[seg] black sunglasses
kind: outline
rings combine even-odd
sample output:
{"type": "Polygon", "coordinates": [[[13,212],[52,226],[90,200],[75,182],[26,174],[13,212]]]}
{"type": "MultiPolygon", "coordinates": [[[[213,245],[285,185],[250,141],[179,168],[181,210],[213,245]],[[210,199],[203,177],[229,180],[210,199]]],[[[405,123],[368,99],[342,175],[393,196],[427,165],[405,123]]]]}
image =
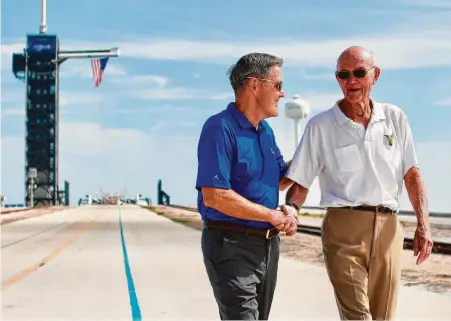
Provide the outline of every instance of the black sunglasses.
{"type": "MultiPolygon", "coordinates": [[[[376,67],[373,67],[369,69],[368,70],[363,68],[358,68],[352,71],[352,74],[357,78],[365,78],[368,73],[368,71],[376,67]]],[[[342,70],[337,72],[336,73],[339,79],[344,80],[349,79],[351,75],[351,71],[346,70],[342,70]]]]}

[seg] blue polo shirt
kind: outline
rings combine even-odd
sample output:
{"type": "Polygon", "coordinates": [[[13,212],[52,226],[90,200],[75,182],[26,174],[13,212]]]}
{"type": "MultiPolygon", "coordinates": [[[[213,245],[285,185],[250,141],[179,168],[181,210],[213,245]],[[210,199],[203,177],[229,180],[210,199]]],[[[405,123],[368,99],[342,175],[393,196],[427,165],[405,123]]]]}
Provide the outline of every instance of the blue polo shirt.
{"type": "Polygon", "coordinates": [[[201,187],[212,187],[224,189],[231,189],[245,198],[251,201],[272,209],[277,209],[279,198],[279,182],[284,177],[287,167],[276,143],[273,131],[266,121],[259,122],[258,131],[236,107],[234,103],[230,103],[225,110],[209,118],[203,126],[198,145],[198,171],[196,185],[198,192],[197,206],[203,220],[207,219],[228,221],[252,227],[263,228],[272,228],[271,223],[240,219],[227,215],[204,205],[201,187]]]}

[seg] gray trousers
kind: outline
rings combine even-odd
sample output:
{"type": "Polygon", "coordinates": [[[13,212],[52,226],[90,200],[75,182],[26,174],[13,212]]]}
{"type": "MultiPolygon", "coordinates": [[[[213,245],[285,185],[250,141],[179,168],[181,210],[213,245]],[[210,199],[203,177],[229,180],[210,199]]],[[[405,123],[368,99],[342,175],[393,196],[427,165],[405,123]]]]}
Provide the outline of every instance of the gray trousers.
{"type": "Polygon", "coordinates": [[[276,285],[278,268],[280,237],[276,236],[270,239],[266,239],[261,236],[245,234],[238,232],[214,229],[203,227],[201,246],[206,269],[219,310],[220,320],[267,320],[269,315],[276,285]]]}

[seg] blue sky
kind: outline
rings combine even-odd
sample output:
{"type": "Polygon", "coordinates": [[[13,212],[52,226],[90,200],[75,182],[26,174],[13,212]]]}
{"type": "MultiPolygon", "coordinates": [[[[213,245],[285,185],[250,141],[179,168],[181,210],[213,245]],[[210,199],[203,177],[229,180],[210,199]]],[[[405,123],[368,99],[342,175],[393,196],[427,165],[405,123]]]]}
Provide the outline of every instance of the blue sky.
{"type": "MultiPolygon", "coordinates": [[[[222,110],[234,98],[225,72],[243,54],[253,51],[269,52],[284,57],[284,85],[287,99],[298,93],[310,102],[313,114],[329,108],[342,96],[333,75],[336,59],[342,50],[351,45],[362,45],[373,51],[382,72],[379,82],[373,89],[373,98],[399,105],[409,116],[427,188],[431,210],[451,212],[451,198],[447,180],[451,175],[451,22],[451,0],[393,0],[390,4],[377,1],[349,1],[345,4],[333,1],[236,1],[218,2],[202,0],[184,1],[114,0],[69,0],[65,1],[48,1],[47,22],[49,34],[59,34],[61,49],[93,49],[119,46],[121,57],[110,59],[100,88],[93,88],[89,59],[68,60],[62,64],[60,78],[60,185],[66,178],[71,184],[71,203],[89,192],[94,195],[101,190],[115,192],[125,189],[130,196],[140,192],[156,202],[157,180],[161,178],[165,189],[176,204],[194,204],[196,200],[195,182],[197,167],[196,151],[198,138],[203,123],[209,116],[222,110]]],[[[26,33],[38,33],[40,21],[40,1],[6,0],[2,2],[1,110],[2,118],[2,191],[11,202],[23,202],[24,152],[24,84],[14,78],[11,71],[11,54],[24,49],[26,33]]],[[[279,117],[270,119],[285,158],[290,159],[294,152],[293,123],[284,116],[285,101],[281,101],[279,117]]],[[[317,206],[319,199],[319,186],[315,183],[305,204],[317,206]]],[[[401,208],[411,209],[405,191],[401,208]]]]}

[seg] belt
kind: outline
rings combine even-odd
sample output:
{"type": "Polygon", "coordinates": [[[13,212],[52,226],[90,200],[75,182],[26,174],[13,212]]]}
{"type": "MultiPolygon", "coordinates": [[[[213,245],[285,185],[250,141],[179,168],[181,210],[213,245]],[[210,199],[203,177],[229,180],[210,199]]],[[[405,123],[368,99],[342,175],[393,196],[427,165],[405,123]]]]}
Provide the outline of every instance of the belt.
{"type": "Polygon", "coordinates": [[[396,211],[393,211],[392,209],[382,206],[367,206],[361,205],[363,206],[351,206],[339,207],[337,208],[344,209],[359,210],[363,211],[367,211],[385,213],[396,214],[396,211]]]}
{"type": "Polygon", "coordinates": [[[249,234],[261,236],[267,238],[265,239],[270,239],[279,234],[279,230],[275,229],[276,228],[266,229],[254,228],[228,222],[221,221],[207,220],[206,225],[208,228],[226,230],[238,232],[245,234],[249,234]]]}

